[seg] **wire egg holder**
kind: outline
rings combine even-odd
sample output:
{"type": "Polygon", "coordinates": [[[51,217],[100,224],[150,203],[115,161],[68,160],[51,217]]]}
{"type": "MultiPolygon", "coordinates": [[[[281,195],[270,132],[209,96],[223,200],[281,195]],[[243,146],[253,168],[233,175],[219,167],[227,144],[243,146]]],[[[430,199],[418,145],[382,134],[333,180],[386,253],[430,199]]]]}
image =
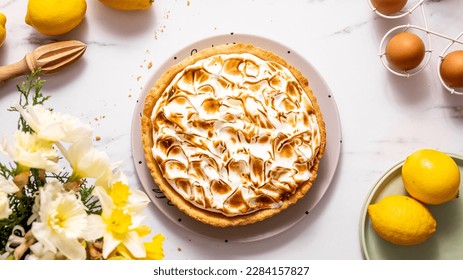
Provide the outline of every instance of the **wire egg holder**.
{"type": "Polygon", "coordinates": [[[392,73],[399,76],[408,78],[421,72],[429,63],[432,56],[433,49],[432,46],[431,35],[436,36],[451,41],[444,49],[439,56],[439,61],[437,67],[437,71],[440,81],[444,88],[452,94],[463,95],[463,88],[453,88],[448,86],[444,81],[440,72],[440,68],[443,60],[447,53],[458,44],[463,46],[463,42],[459,39],[463,37],[463,31],[457,37],[453,38],[433,31],[429,29],[424,7],[424,0],[417,1],[418,3],[407,9],[402,10],[396,14],[392,15],[387,15],[380,12],[374,7],[370,0],[367,0],[371,8],[376,14],[385,19],[398,19],[411,14],[416,10],[420,8],[424,24],[424,28],[416,25],[409,24],[397,26],[388,31],[383,37],[380,43],[379,52],[379,56],[384,66],[392,73]],[[421,38],[425,37],[427,39],[422,41],[425,45],[425,56],[420,64],[416,67],[410,70],[405,71],[396,69],[390,66],[386,58],[386,51],[385,51],[387,43],[391,37],[398,33],[406,31],[413,33],[421,38]]]}

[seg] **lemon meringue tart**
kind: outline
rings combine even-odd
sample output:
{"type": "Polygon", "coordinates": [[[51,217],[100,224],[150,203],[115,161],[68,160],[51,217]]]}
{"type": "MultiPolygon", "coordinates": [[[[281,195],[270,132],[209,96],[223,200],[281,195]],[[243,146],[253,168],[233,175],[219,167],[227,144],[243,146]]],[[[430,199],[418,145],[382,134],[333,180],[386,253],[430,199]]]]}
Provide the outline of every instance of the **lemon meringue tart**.
{"type": "Polygon", "coordinates": [[[169,200],[182,211],[197,220],[218,227],[224,227],[251,224],[269,218],[294,204],[308,192],[316,178],[320,161],[325,151],[326,138],[325,125],[315,96],[302,73],[276,54],[250,44],[237,43],[206,48],[186,58],[166,71],[156,82],[146,97],[142,117],[142,140],[146,162],[154,181],[169,200]]]}

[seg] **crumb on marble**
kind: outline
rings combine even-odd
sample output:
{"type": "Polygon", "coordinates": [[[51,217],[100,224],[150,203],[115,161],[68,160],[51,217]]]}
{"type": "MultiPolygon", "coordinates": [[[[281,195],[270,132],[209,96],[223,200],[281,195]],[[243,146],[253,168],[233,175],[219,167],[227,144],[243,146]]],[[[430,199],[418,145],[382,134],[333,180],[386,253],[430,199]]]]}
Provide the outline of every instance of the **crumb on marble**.
{"type": "Polygon", "coordinates": [[[98,134],[95,138],[96,141],[100,141],[102,139],[100,135],[99,137],[98,134]]]}
{"type": "Polygon", "coordinates": [[[151,61],[147,63],[147,68],[150,69],[152,68],[153,64],[151,61]]]}
{"type": "Polygon", "coordinates": [[[105,115],[101,115],[99,116],[94,118],[95,121],[98,121],[102,119],[105,119],[107,117],[105,115]]]}

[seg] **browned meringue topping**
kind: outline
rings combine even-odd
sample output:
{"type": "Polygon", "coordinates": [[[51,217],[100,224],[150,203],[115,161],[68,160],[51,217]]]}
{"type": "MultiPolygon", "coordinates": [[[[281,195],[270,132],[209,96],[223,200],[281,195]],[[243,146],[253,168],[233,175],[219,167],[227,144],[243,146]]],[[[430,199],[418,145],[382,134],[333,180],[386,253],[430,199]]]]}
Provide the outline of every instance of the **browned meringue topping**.
{"type": "Polygon", "coordinates": [[[312,175],[311,168],[314,163],[321,141],[320,131],[313,106],[307,94],[290,71],[285,67],[275,62],[265,61],[251,54],[220,54],[198,61],[179,72],[164,91],[154,106],[152,118],[153,132],[153,154],[168,183],[185,199],[200,208],[230,216],[247,214],[263,209],[279,208],[286,197],[295,192],[300,184],[310,179],[312,175]]]}

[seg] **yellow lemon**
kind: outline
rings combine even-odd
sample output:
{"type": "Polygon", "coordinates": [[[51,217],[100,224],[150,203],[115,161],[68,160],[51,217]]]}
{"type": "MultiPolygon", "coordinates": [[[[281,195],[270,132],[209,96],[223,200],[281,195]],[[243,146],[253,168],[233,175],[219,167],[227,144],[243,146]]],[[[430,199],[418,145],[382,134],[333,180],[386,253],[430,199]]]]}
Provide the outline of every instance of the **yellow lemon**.
{"type": "Polygon", "coordinates": [[[402,195],[391,195],[382,199],[377,203],[368,206],[368,213],[370,217],[373,228],[379,236],[385,240],[397,245],[414,245],[422,243],[432,236],[436,230],[436,221],[428,209],[422,204],[416,200],[410,197],[402,195]]]}
{"type": "Polygon", "coordinates": [[[29,0],[26,13],[25,22],[33,27],[42,34],[51,36],[64,34],[70,31],[79,25],[84,18],[87,7],[86,0],[29,0]]]}
{"type": "Polygon", "coordinates": [[[4,41],[5,41],[6,35],[6,27],[5,29],[6,21],[6,16],[4,14],[0,13],[0,47],[2,46],[4,41]]]}
{"type": "Polygon", "coordinates": [[[154,1],[155,0],[100,0],[103,4],[114,9],[121,10],[144,10],[149,9],[154,1]]]}
{"type": "Polygon", "coordinates": [[[439,151],[430,149],[423,149],[415,152],[407,157],[402,168],[402,179],[406,190],[412,197],[424,203],[429,204],[436,205],[444,203],[452,199],[456,198],[459,192],[460,180],[460,173],[459,168],[455,161],[448,155],[439,151]]]}

